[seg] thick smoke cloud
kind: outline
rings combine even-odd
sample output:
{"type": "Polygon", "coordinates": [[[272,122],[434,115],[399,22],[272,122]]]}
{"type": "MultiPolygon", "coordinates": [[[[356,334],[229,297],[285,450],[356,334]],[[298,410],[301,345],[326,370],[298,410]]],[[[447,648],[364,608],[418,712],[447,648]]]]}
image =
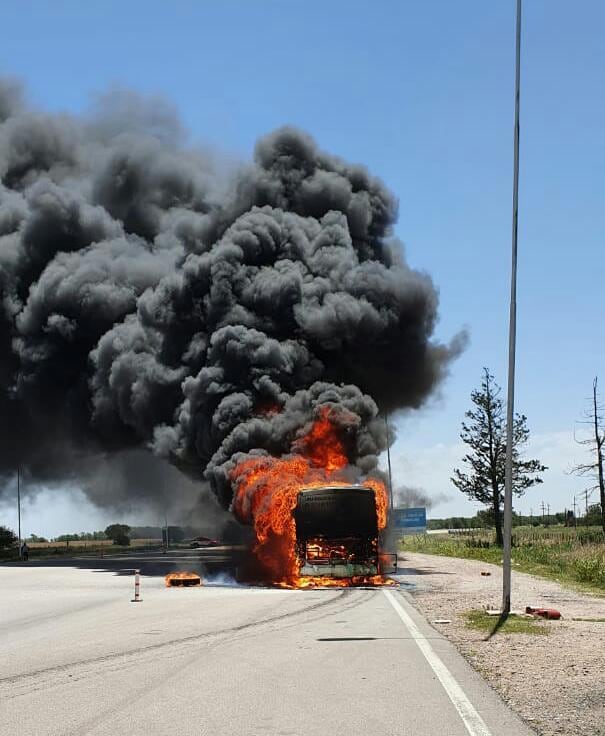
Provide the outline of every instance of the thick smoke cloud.
{"type": "MultiPolygon", "coordinates": [[[[265,452],[279,455],[287,451],[326,405],[346,438],[351,464],[370,472],[387,441],[378,410],[420,406],[446,372],[462,341],[459,337],[446,346],[432,340],[439,298],[429,277],[408,267],[390,231],[398,213],[394,197],[367,170],[323,153],[308,135],[286,127],[258,141],[253,162],[226,182],[211,155],[187,147],[179,121],[166,103],[119,91],[99,99],[93,116],[83,119],[46,114],[28,108],[14,83],[0,83],[0,473],[8,476],[18,460],[34,478],[45,482],[77,477],[82,457],[145,448],[175,464],[193,478],[206,479],[226,506],[231,498],[228,473],[236,453],[265,452]]],[[[96,484],[91,490],[97,503],[103,499],[96,484]]]]}

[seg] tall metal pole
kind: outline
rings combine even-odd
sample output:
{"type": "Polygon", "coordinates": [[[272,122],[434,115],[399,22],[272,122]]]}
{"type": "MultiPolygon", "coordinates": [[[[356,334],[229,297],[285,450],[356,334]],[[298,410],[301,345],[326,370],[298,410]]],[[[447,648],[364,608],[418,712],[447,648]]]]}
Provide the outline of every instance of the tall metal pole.
{"type": "Polygon", "coordinates": [[[515,95],[514,152],[512,240],[511,285],[509,333],[509,355],[507,405],[507,435],[505,477],[504,520],[503,559],[503,584],[502,613],[509,614],[511,607],[511,556],[513,453],[514,405],[515,371],[516,325],[517,258],[518,206],[519,162],[519,132],[520,81],[522,0],[517,0],[516,13],[516,62],[515,95]]]}
{"type": "Polygon", "coordinates": [[[21,528],[21,513],[20,490],[20,467],[18,464],[17,469],[17,490],[18,512],[18,530],[19,558],[23,557],[22,556],[22,551],[21,528]]]}
{"type": "Polygon", "coordinates": [[[389,480],[389,491],[390,509],[392,510],[394,507],[393,491],[392,480],[392,473],[390,451],[389,424],[388,426],[388,414],[386,411],[384,418],[386,431],[387,451],[388,468],[389,480]]]}

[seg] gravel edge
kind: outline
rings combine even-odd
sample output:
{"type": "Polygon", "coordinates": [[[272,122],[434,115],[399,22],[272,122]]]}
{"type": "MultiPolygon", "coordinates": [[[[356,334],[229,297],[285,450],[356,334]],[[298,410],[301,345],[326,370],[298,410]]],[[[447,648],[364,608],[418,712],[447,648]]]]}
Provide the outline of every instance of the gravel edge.
{"type": "Polygon", "coordinates": [[[527,604],[561,610],[562,620],[542,623],[549,631],[548,636],[521,634],[499,634],[488,640],[483,632],[468,628],[463,617],[466,610],[499,607],[501,598],[502,569],[480,561],[405,552],[400,558],[400,579],[415,586],[410,592],[414,603],[432,626],[451,641],[465,658],[486,680],[527,725],[541,736],[605,736],[605,623],[572,620],[576,618],[605,618],[605,599],[576,592],[556,582],[524,573],[513,572],[513,607],[524,609],[527,604]],[[448,624],[435,624],[435,620],[449,620],[448,624]]]}

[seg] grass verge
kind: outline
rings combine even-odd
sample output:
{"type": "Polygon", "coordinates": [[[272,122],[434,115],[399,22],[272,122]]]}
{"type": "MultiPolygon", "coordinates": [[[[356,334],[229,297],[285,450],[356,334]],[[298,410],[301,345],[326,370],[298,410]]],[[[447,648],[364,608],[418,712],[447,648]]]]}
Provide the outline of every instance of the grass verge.
{"type": "Polygon", "coordinates": [[[541,621],[534,619],[517,616],[509,616],[500,626],[498,617],[489,615],[484,611],[476,609],[467,612],[463,614],[467,627],[490,634],[512,634],[545,635],[549,635],[549,628],[541,621]]]}
{"type": "MultiPolygon", "coordinates": [[[[512,561],[513,569],[551,579],[572,585],[577,588],[601,596],[605,595],[605,543],[598,541],[587,541],[579,537],[566,536],[545,538],[533,535],[524,535],[522,531],[516,530],[513,542],[512,561]]],[[[417,552],[478,560],[498,565],[502,564],[502,549],[494,544],[493,537],[489,532],[479,534],[461,535],[422,535],[406,537],[403,551],[417,552]]]]}

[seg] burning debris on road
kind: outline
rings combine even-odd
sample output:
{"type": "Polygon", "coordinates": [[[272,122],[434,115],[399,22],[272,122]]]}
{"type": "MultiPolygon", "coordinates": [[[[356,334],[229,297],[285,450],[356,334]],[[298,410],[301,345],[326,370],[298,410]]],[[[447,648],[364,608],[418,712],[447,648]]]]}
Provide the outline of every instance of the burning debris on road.
{"type": "Polygon", "coordinates": [[[203,583],[200,575],[193,572],[184,571],[182,572],[178,572],[170,573],[165,576],[165,581],[166,587],[186,587],[199,586],[203,583]]]}
{"type": "MultiPolygon", "coordinates": [[[[459,335],[447,346],[432,340],[437,315],[438,295],[428,275],[409,268],[392,233],[397,203],[381,182],[363,169],[322,152],[308,135],[286,127],[258,141],[253,162],[228,179],[218,171],[211,155],[183,147],[184,134],[167,105],[123,93],[105,99],[93,116],[81,119],[29,109],[16,85],[0,81],[0,410],[3,417],[0,446],[0,475],[12,475],[16,455],[33,482],[78,481],[85,491],[95,482],[95,457],[126,457],[133,448],[150,451],[211,488],[223,505],[256,530],[256,552],[263,575],[281,585],[302,585],[293,514],[300,490],[327,485],[342,488],[358,484],[374,490],[378,531],[386,524],[386,492],[377,469],[378,455],[386,448],[387,438],[379,410],[419,407],[446,373],[465,340],[459,335]]],[[[97,488],[95,503],[104,502],[97,488]]]]}

